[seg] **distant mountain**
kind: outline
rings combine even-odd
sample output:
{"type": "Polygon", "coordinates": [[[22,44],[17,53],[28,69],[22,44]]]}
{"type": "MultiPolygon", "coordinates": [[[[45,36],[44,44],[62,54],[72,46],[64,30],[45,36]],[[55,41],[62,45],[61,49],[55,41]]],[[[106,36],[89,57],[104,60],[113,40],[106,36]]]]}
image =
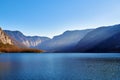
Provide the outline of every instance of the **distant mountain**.
{"type": "Polygon", "coordinates": [[[66,50],[70,48],[75,46],[88,32],[92,31],[92,29],[89,29],[85,30],[81,30],[67,31],[60,35],[53,37],[53,39],[49,40],[44,42],[39,45],[38,44],[38,48],[45,50],[49,52],[60,51],[66,50]]]}
{"type": "Polygon", "coordinates": [[[34,48],[39,45],[43,42],[51,39],[47,37],[31,36],[26,36],[22,33],[20,31],[16,31],[4,30],[6,34],[10,36],[11,38],[20,43],[28,47],[33,48],[34,48]]]}
{"type": "MultiPolygon", "coordinates": [[[[74,47],[74,51],[72,52],[114,52],[116,50],[120,49],[119,47],[120,45],[119,46],[120,42],[120,35],[119,37],[120,33],[120,25],[113,25],[115,26],[102,27],[95,29],[89,33],[82,39],[77,43],[76,47],[74,47]]],[[[119,51],[120,53],[120,50],[119,51]]]]}

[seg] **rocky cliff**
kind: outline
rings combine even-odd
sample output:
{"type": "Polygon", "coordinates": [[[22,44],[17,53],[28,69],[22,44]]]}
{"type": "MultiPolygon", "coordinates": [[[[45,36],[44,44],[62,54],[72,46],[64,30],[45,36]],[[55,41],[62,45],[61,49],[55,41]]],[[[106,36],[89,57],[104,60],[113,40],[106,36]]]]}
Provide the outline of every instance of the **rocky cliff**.
{"type": "Polygon", "coordinates": [[[13,45],[13,43],[10,37],[5,33],[4,32],[0,27],[0,43],[13,45]]]}

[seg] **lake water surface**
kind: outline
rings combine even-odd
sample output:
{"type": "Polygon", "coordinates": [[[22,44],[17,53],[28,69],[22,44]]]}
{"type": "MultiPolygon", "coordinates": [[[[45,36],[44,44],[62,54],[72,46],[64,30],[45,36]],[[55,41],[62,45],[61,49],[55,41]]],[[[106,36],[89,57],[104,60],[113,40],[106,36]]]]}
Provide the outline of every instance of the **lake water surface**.
{"type": "Polygon", "coordinates": [[[60,54],[56,53],[56,54],[51,53],[35,54],[36,53],[30,54],[21,54],[15,53],[17,54],[0,54],[0,80],[120,80],[120,54],[113,53],[109,54],[110,53],[104,54],[105,53],[100,54],[98,53],[96,54],[86,53],[81,54],[83,53],[78,54],[74,53],[70,53],[64,54],[65,53],[60,54]]]}

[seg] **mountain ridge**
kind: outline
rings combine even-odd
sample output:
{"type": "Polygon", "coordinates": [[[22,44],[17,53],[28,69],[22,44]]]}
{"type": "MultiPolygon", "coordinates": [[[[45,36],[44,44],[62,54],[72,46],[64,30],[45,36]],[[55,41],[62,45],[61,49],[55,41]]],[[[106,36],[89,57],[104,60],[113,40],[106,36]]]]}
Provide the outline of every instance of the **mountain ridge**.
{"type": "MultiPolygon", "coordinates": [[[[119,44],[118,40],[114,40],[120,38],[115,38],[115,39],[113,38],[117,36],[119,37],[120,29],[120,24],[116,24],[118,25],[108,26],[104,26],[93,29],[76,30],[68,30],[59,35],[55,36],[51,39],[47,37],[33,36],[26,36],[22,33],[19,31],[12,31],[4,30],[7,34],[17,41],[27,46],[28,47],[29,47],[45,50],[47,52],[105,52],[103,51],[107,52],[111,51],[112,52],[110,49],[116,50],[117,49],[112,49],[116,47],[109,47],[107,48],[109,51],[105,51],[101,46],[107,47],[107,45],[113,43],[113,41],[115,41],[117,42],[111,45],[116,46],[120,46],[116,44],[118,43],[119,44]],[[106,45],[100,45],[104,43],[106,45]],[[98,50],[102,49],[101,50],[101,51],[98,50]],[[33,46],[30,46],[31,45],[33,46]]],[[[118,52],[119,50],[117,48],[118,52]]]]}
{"type": "Polygon", "coordinates": [[[87,29],[83,30],[78,30],[66,31],[62,34],[55,36],[51,39],[45,42],[44,42],[39,46],[37,47],[40,48],[49,52],[52,52],[57,51],[62,49],[66,49],[66,47],[71,47],[75,46],[78,41],[83,38],[83,36],[87,34],[89,32],[93,30],[91,29],[87,29]]]}
{"type": "Polygon", "coordinates": [[[51,39],[47,37],[33,36],[25,36],[22,32],[18,31],[14,31],[4,30],[6,34],[7,34],[17,41],[28,47],[33,48],[42,42],[46,41],[44,40],[48,40],[51,39]]]}

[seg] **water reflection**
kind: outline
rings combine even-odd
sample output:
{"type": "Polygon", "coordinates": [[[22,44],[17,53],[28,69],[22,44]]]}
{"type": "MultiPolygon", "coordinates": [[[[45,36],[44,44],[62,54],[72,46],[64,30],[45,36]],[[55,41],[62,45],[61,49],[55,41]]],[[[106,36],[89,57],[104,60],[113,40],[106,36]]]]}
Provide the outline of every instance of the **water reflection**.
{"type": "Polygon", "coordinates": [[[0,56],[0,80],[119,80],[120,78],[120,58],[119,54],[98,54],[100,55],[92,54],[8,54],[3,54],[1,55],[0,56]]]}

